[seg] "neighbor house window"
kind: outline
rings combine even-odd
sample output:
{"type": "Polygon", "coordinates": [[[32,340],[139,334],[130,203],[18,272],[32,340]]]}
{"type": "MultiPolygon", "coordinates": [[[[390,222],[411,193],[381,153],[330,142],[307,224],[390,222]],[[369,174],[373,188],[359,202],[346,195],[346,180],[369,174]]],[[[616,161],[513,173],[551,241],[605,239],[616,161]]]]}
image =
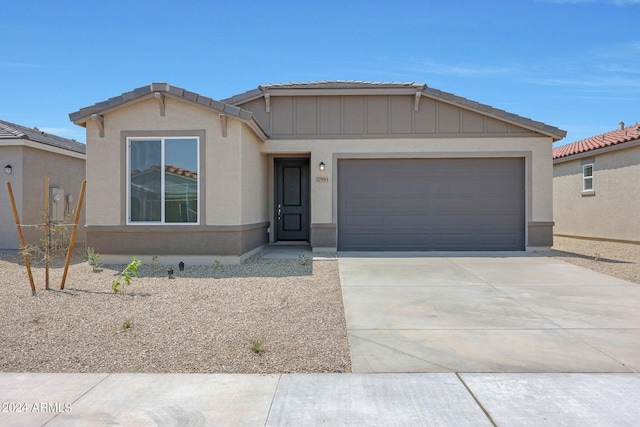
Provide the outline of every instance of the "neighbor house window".
{"type": "Polygon", "coordinates": [[[589,163],[591,164],[584,164],[583,167],[583,192],[589,192],[594,190],[593,181],[593,163],[589,163]]]}
{"type": "Polygon", "coordinates": [[[128,155],[128,185],[128,223],[167,224],[193,224],[199,222],[199,170],[199,137],[175,137],[157,138],[131,138],[127,139],[128,155]]]}

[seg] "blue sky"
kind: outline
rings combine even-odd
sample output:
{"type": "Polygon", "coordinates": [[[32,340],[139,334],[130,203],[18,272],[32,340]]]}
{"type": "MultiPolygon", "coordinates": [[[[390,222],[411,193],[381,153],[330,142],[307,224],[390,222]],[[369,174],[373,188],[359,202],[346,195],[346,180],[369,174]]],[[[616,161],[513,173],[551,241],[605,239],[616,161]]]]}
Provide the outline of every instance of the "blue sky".
{"type": "Polygon", "coordinates": [[[569,133],[561,143],[571,142],[617,128],[620,120],[629,124],[640,121],[640,0],[549,0],[297,1],[67,1],[2,1],[0,25],[0,119],[85,141],[83,129],[69,122],[68,113],[152,82],[166,82],[219,100],[254,88],[261,84],[293,81],[348,80],[417,82],[564,129],[569,133]]]}

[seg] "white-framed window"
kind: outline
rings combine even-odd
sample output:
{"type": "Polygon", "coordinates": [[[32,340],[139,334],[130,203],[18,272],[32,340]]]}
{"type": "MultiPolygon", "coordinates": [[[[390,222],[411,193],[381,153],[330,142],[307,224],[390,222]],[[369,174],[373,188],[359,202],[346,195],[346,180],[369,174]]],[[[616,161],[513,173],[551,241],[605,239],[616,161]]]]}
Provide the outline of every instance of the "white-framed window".
{"type": "Polygon", "coordinates": [[[199,137],[143,137],[127,138],[127,224],[199,224],[200,219],[199,198],[200,189],[199,174],[199,137]]]}
{"type": "Polygon", "coordinates": [[[583,176],[583,192],[590,192],[594,191],[593,173],[594,167],[594,163],[582,164],[583,176]]]}

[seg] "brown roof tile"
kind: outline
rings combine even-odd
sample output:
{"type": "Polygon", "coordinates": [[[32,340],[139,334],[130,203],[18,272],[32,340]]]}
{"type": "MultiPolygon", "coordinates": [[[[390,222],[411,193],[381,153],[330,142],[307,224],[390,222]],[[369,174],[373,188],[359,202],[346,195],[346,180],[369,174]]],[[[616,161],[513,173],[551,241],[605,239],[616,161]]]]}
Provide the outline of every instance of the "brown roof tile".
{"type": "Polygon", "coordinates": [[[558,147],[553,150],[553,159],[557,159],[573,155],[596,150],[633,141],[640,140],[640,126],[637,122],[636,124],[591,137],[558,147]]]}

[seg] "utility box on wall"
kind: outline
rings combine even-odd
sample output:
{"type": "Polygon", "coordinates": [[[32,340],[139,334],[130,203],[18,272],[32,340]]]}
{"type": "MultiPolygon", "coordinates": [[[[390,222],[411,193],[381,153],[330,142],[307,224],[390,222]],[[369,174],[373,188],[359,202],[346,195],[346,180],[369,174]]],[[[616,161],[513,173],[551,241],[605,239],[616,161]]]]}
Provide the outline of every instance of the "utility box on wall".
{"type": "Polygon", "coordinates": [[[49,216],[52,221],[59,221],[60,223],[64,222],[65,212],[65,198],[64,189],[58,188],[50,188],[49,201],[49,216]]]}

